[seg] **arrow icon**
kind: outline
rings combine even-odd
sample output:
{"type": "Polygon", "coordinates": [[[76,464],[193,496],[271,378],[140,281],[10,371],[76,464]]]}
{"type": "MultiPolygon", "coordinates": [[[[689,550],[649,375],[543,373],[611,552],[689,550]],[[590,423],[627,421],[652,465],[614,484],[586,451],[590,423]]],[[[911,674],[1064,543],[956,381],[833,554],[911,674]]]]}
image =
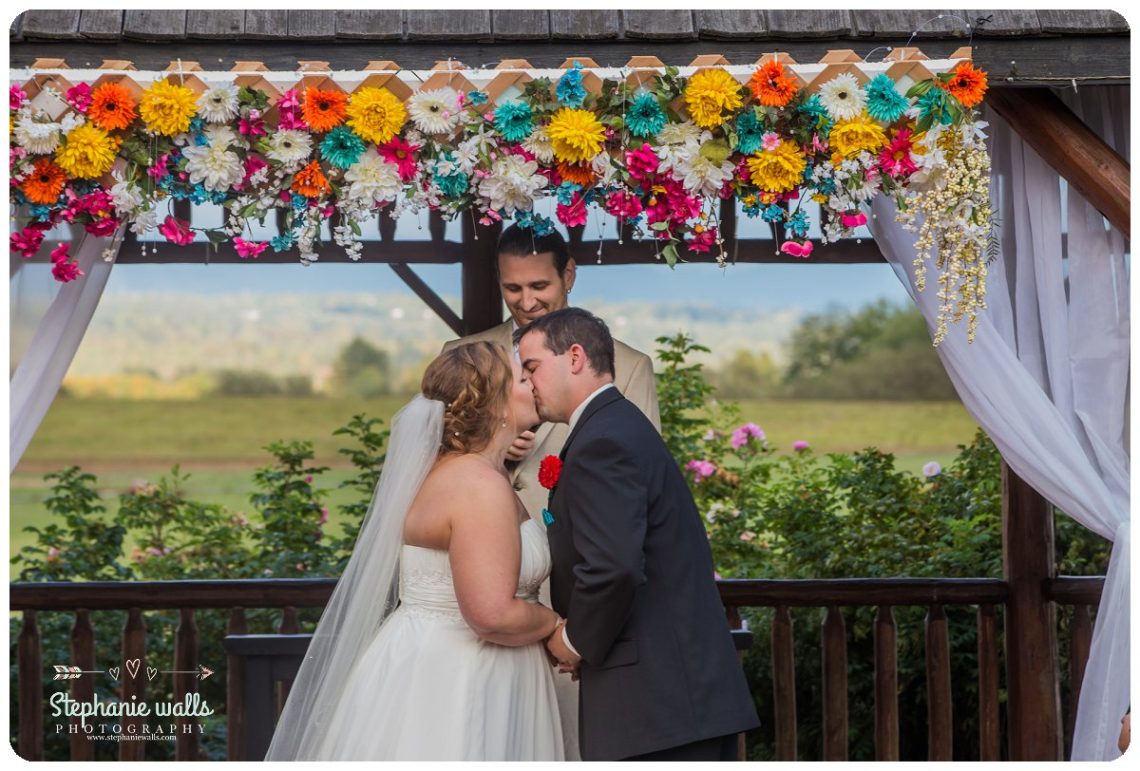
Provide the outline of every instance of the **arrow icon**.
{"type": "Polygon", "coordinates": [[[200,680],[204,680],[216,673],[204,665],[199,665],[199,670],[163,670],[162,673],[167,673],[174,674],[178,673],[193,674],[197,675],[200,680]]]}
{"type": "Polygon", "coordinates": [[[82,670],[79,666],[57,665],[53,665],[54,674],[52,680],[63,680],[76,679],[85,673],[102,674],[105,670],[82,670]]]}

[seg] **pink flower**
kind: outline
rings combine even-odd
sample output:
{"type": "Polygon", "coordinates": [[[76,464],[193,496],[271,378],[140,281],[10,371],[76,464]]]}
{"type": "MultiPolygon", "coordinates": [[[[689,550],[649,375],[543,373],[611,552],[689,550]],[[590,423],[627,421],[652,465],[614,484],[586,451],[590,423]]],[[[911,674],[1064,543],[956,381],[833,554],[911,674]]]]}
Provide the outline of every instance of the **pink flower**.
{"type": "Polygon", "coordinates": [[[319,521],[320,524],[323,525],[327,523],[329,518],[329,512],[326,507],[322,507],[321,511],[321,515],[319,521]]]}
{"type": "Polygon", "coordinates": [[[159,232],[163,235],[168,242],[178,245],[186,245],[192,243],[194,239],[194,235],[189,226],[189,223],[178,219],[172,215],[168,215],[165,219],[163,224],[158,227],[159,232]]]}
{"type": "Polygon", "coordinates": [[[924,465],[922,471],[924,476],[929,479],[941,474],[942,469],[939,463],[935,461],[931,461],[924,465]]]}
{"type": "Polygon", "coordinates": [[[283,93],[277,103],[279,110],[299,109],[301,105],[298,89],[292,88],[283,93]]]}
{"type": "MultiPolygon", "coordinates": [[[[249,118],[243,117],[239,119],[239,133],[243,135],[254,136],[265,136],[267,133],[264,126],[264,121],[259,117],[254,118],[254,111],[251,111],[249,118]]],[[[281,113],[283,118],[285,113],[281,113]]]]}
{"type": "Polygon", "coordinates": [[[809,240],[801,244],[794,241],[786,241],[781,244],[780,252],[797,257],[809,258],[813,250],[813,243],[809,240]]]}
{"type": "Polygon", "coordinates": [[[765,441],[766,437],[762,429],[756,424],[749,422],[739,427],[733,432],[731,440],[731,446],[735,449],[739,449],[754,439],[761,442],[765,441]]]}
{"type": "Polygon", "coordinates": [[[93,235],[102,237],[113,234],[120,223],[118,219],[110,217],[84,224],[85,231],[93,235]]]}
{"type": "Polygon", "coordinates": [[[157,159],[153,165],[148,168],[147,175],[157,180],[165,176],[169,173],[167,165],[170,158],[169,154],[163,154],[157,159]]]}
{"type": "Polygon", "coordinates": [[[79,269],[78,262],[72,261],[60,260],[53,265],[52,272],[53,277],[58,281],[62,283],[67,283],[86,274],[79,269]]]}
{"type": "Polygon", "coordinates": [[[410,181],[414,178],[417,168],[415,152],[421,148],[397,137],[393,137],[389,142],[377,146],[378,153],[389,162],[396,166],[401,181],[406,182],[410,181]]]}
{"type": "Polygon", "coordinates": [[[629,191],[619,190],[609,194],[605,201],[606,211],[613,216],[623,218],[634,218],[643,211],[643,206],[639,198],[629,191]]]}
{"type": "Polygon", "coordinates": [[[15,111],[19,110],[28,99],[27,93],[18,85],[12,85],[10,88],[10,110],[15,111]]]}
{"type": "Polygon", "coordinates": [[[829,153],[829,146],[827,141],[823,139],[817,134],[813,133],[812,140],[812,150],[816,153],[829,153]]]}
{"type": "Polygon", "coordinates": [[[756,535],[753,531],[745,531],[740,534],[739,539],[745,542],[749,542],[755,539],[756,535]]]}
{"type": "Polygon", "coordinates": [[[62,243],[53,250],[50,255],[50,258],[53,263],[64,261],[70,258],[69,249],[69,243],[62,243]]]}
{"type": "Polygon", "coordinates": [[[918,168],[913,159],[910,129],[901,129],[894,137],[888,145],[881,150],[878,158],[880,168],[889,176],[896,179],[908,177],[915,172],[918,168]]]}
{"type": "Polygon", "coordinates": [[[91,89],[89,85],[85,83],[81,83],[66,90],[65,97],[67,104],[78,112],[85,114],[90,106],[91,102],[91,89]]]}
{"type": "Polygon", "coordinates": [[[705,460],[694,460],[688,462],[685,466],[686,470],[692,471],[694,475],[695,481],[699,482],[711,476],[715,473],[716,467],[712,462],[705,460]]]}
{"type": "Polygon", "coordinates": [[[41,245],[46,232],[42,229],[34,227],[28,227],[18,233],[13,233],[10,238],[10,251],[17,252],[24,258],[31,258],[37,253],[41,245]]]}
{"type": "Polygon", "coordinates": [[[717,234],[716,228],[708,228],[698,233],[694,232],[692,238],[688,240],[688,249],[693,252],[708,252],[716,242],[717,234]]]}
{"type": "Polygon", "coordinates": [[[303,562],[298,562],[295,566],[296,570],[300,572],[305,572],[306,568],[303,562]]]}
{"type": "Polygon", "coordinates": [[[772,132],[767,132],[762,135],[762,148],[766,151],[773,151],[779,148],[781,141],[779,134],[772,132]]]}
{"type": "Polygon", "coordinates": [[[796,440],[793,444],[793,449],[798,452],[806,451],[810,446],[808,442],[804,440],[796,440]]]}
{"type": "Polygon", "coordinates": [[[248,241],[239,237],[235,237],[233,241],[235,248],[238,253],[239,257],[243,259],[256,258],[269,246],[268,242],[254,242],[248,241]]]}
{"type": "Polygon", "coordinates": [[[239,184],[234,186],[234,189],[241,190],[247,185],[252,176],[262,169],[267,167],[268,163],[259,156],[254,154],[249,154],[244,161],[244,168],[245,172],[242,180],[239,184]]]}
{"type": "Polygon", "coordinates": [[[656,174],[660,162],[656,154],[648,143],[643,143],[640,148],[626,151],[626,166],[631,177],[640,182],[645,180],[656,174]]]}
{"type": "Polygon", "coordinates": [[[569,227],[584,225],[587,220],[587,212],[585,204],[585,199],[580,195],[574,194],[571,204],[567,205],[562,204],[558,204],[556,208],[556,215],[560,222],[569,227]]]}
{"type": "Polygon", "coordinates": [[[858,212],[854,214],[844,214],[840,216],[841,224],[846,228],[854,228],[866,224],[867,218],[865,214],[861,212],[858,212]]]}

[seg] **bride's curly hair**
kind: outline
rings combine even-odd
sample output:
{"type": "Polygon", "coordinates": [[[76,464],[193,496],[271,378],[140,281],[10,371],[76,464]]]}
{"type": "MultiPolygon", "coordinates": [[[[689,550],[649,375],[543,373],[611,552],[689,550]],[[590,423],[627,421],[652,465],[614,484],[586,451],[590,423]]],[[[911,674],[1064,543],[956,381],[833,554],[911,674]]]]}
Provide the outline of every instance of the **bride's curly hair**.
{"type": "Polygon", "coordinates": [[[486,340],[459,345],[441,354],[429,364],[422,379],[421,388],[424,397],[444,402],[446,406],[441,453],[468,453],[480,451],[487,447],[502,422],[502,415],[508,400],[513,376],[510,361],[504,348],[498,344],[486,340]]]}

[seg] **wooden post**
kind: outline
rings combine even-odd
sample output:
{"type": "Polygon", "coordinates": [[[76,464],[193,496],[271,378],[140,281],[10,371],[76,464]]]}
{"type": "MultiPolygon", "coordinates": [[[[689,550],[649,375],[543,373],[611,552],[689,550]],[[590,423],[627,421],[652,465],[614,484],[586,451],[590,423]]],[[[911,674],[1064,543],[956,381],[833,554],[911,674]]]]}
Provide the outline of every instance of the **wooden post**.
{"type": "Polygon", "coordinates": [[[486,330],[502,322],[502,298],[496,276],[497,244],[502,225],[483,226],[475,224],[472,214],[462,216],[463,228],[463,240],[466,250],[462,265],[462,300],[463,334],[468,335],[486,330]]]}
{"type": "Polygon", "coordinates": [[[1057,761],[1062,759],[1059,685],[1057,671],[1057,645],[1055,605],[1044,596],[1046,582],[1055,576],[1054,537],[1051,505],[1015,473],[1002,461],[1002,489],[1003,560],[1005,577],[1009,587],[1009,597],[1006,607],[1005,642],[1008,695],[1009,756],[1014,761],[1057,761]]]}
{"type": "Polygon", "coordinates": [[[987,103],[1053,168],[1063,177],[1126,238],[1130,238],[1130,165],[1079,119],[1053,92],[1046,88],[994,88],[986,95],[987,103]]]}

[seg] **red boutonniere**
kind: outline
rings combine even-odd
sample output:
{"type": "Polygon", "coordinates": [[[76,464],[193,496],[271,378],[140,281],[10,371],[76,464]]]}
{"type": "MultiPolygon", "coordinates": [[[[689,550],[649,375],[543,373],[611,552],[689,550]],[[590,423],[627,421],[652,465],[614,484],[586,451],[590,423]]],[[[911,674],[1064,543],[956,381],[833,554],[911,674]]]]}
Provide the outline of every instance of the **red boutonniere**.
{"type": "Polygon", "coordinates": [[[541,485],[548,490],[553,488],[557,483],[560,477],[563,463],[561,459],[555,455],[548,455],[541,460],[538,473],[538,478],[541,485]]]}

